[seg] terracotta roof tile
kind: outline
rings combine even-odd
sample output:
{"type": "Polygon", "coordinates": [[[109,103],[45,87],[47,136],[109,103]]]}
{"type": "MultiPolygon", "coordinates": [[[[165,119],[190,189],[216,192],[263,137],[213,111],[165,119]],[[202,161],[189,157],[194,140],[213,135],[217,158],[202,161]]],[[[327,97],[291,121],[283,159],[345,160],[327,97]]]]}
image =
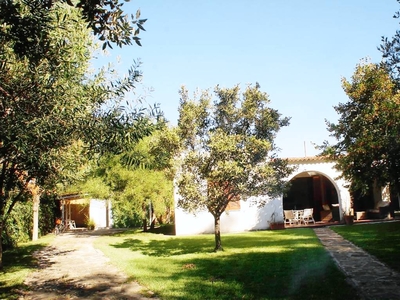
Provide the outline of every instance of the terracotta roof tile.
{"type": "Polygon", "coordinates": [[[327,162],[332,161],[334,160],[330,158],[325,156],[308,156],[306,157],[291,157],[287,158],[289,163],[293,163],[308,162],[327,162]]]}

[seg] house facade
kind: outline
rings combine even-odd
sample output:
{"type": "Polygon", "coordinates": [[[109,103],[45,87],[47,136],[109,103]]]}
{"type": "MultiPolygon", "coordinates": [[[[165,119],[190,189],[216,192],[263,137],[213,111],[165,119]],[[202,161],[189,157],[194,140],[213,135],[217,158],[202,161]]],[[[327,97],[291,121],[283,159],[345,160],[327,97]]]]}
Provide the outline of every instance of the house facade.
{"type": "MultiPolygon", "coordinates": [[[[350,184],[342,179],[338,179],[340,173],[334,168],[335,162],[322,157],[304,157],[300,158],[289,158],[288,160],[290,165],[295,167],[295,170],[287,180],[292,184],[287,194],[276,198],[270,198],[264,195],[252,198],[246,201],[239,201],[228,206],[226,210],[221,217],[221,232],[225,233],[267,229],[274,223],[284,222],[284,215],[283,211],[287,209],[296,209],[313,208],[314,216],[314,220],[323,222],[338,221],[342,219],[343,211],[350,209],[351,203],[350,193],[348,187],[350,184]],[[257,204],[265,202],[265,206],[259,207],[257,204]]],[[[179,195],[175,193],[175,229],[177,235],[185,235],[207,233],[214,233],[214,218],[210,213],[205,211],[197,213],[196,215],[189,213],[176,206],[179,195]]]]}

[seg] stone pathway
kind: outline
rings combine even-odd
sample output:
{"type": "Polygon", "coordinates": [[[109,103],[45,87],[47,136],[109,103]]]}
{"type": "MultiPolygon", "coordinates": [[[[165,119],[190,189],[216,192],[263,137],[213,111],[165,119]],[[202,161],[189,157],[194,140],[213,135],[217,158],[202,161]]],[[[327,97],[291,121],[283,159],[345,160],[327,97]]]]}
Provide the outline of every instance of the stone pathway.
{"type": "Polygon", "coordinates": [[[400,274],[391,269],[371,255],[342,237],[327,227],[322,228],[315,228],[314,231],[321,242],[333,258],[340,269],[344,272],[351,284],[359,290],[364,299],[400,299],[400,274]]]}
{"type": "Polygon", "coordinates": [[[109,263],[109,259],[100,251],[94,248],[93,243],[97,236],[103,234],[110,234],[112,230],[105,231],[97,230],[99,231],[76,233],[65,233],[58,235],[50,245],[34,254],[38,262],[38,270],[29,275],[25,280],[28,290],[19,299],[29,299],[33,300],[50,299],[91,299],[105,299],[109,300],[114,299],[155,299],[153,294],[140,286],[139,284],[128,280],[128,278],[115,267],[109,263]]]}

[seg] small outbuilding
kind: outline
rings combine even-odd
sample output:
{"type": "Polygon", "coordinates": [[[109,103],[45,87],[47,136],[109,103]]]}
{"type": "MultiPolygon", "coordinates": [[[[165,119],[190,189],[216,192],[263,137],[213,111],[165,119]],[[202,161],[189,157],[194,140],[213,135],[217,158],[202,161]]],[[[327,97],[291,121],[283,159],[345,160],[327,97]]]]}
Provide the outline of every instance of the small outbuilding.
{"type": "Polygon", "coordinates": [[[59,202],[60,204],[60,212],[61,218],[64,222],[64,224],[75,224],[76,227],[88,227],[88,224],[94,224],[94,228],[108,228],[112,227],[113,222],[112,218],[111,207],[111,202],[108,200],[94,199],[85,197],[79,194],[68,194],[61,197],[59,202]]]}

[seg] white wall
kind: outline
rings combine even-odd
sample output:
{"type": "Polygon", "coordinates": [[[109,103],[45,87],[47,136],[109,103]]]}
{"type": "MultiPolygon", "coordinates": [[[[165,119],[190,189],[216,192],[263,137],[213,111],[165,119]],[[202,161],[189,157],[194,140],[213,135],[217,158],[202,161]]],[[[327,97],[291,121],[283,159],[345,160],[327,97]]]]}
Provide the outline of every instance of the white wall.
{"type": "MultiPolygon", "coordinates": [[[[225,212],[221,215],[221,233],[238,232],[265,229],[269,228],[269,224],[274,217],[276,222],[283,222],[282,199],[270,199],[264,196],[259,197],[255,197],[246,201],[240,201],[240,210],[225,212]],[[266,205],[260,208],[257,207],[257,203],[262,200],[266,201],[266,205]]],[[[214,219],[211,213],[204,211],[200,212],[195,215],[186,212],[181,209],[176,207],[175,214],[175,223],[176,235],[184,235],[208,233],[214,233],[214,219]]]]}
{"type": "Polygon", "coordinates": [[[89,215],[90,219],[92,219],[95,223],[95,227],[98,228],[103,228],[107,227],[107,213],[108,213],[109,223],[109,227],[112,227],[112,223],[111,206],[111,202],[107,200],[90,199],[89,215]],[[107,210],[107,201],[109,206],[108,212],[107,210]]]}
{"type": "MultiPolygon", "coordinates": [[[[283,222],[283,197],[276,199],[271,199],[266,196],[259,196],[240,203],[240,210],[236,211],[225,212],[221,217],[221,233],[236,232],[240,232],[252,230],[268,229],[270,221],[274,218],[276,222],[283,222]],[[262,200],[266,202],[265,206],[259,208],[254,204],[262,200]]],[[[318,173],[327,177],[333,184],[337,191],[340,208],[341,212],[350,205],[350,195],[347,187],[348,183],[341,179],[336,179],[340,174],[334,167],[334,162],[330,162],[324,161],[320,158],[302,158],[298,159],[290,160],[291,165],[297,166],[297,170],[286,180],[290,180],[300,173],[308,171],[318,173]]],[[[200,212],[195,215],[184,211],[176,206],[179,195],[175,192],[175,223],[176,235],[185,235],[207,233],[214,233],[214,217],[208,212],[204,211],[200,212]]],[[[343,214],[340,214],[341,219],[343,214]]]]}

